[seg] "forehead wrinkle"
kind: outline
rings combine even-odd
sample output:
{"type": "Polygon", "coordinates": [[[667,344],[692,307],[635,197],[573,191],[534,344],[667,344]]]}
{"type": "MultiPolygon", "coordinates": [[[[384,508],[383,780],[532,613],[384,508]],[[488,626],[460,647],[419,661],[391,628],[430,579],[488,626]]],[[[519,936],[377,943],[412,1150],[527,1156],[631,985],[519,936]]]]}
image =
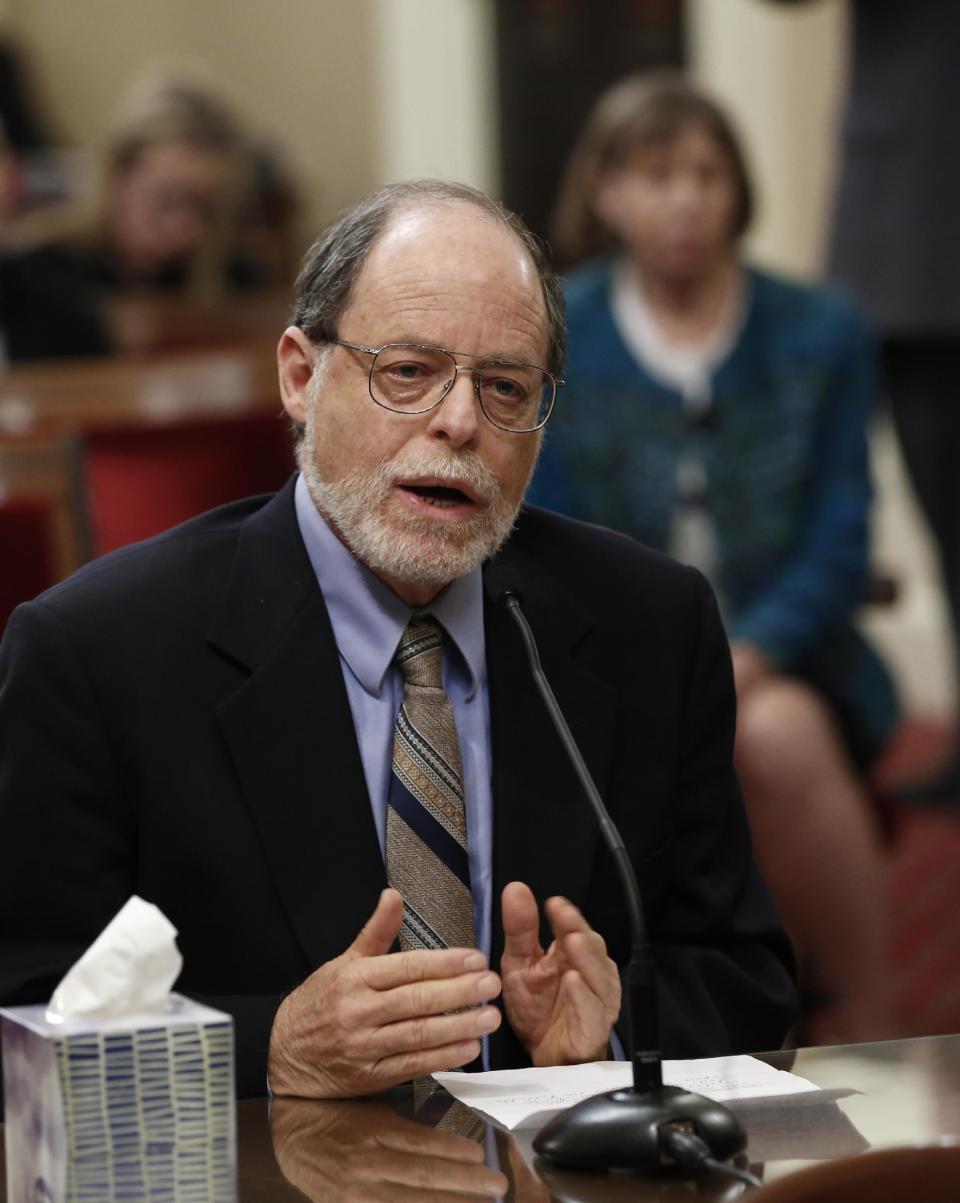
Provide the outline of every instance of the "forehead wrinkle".
{"type": "Polygon", "coordinates": [[[513,233],[467,205],[449,205],[400,214],[377,240],[359,274],[344,314],[354,335],[376,343],[398,341],[421,342],[477,354],[480,358],[511,358],[525,363],[538,359],[548,350],[548,320],[541,281],[531,257],[513,233]]]}
{"type": "Polygon", "coordinates": [[[510,289],[497,289],[499,295],[490,295],[490,289],[465,291],[448,281],[431,281],[419,274],[408,282],[395,280],[359,290],[343,315],[352,328],[357,325],[362,327],[357,336],[377,342],[410,342],[446,346],[444,339],[437,333],[440,328],[470,327],[470,337],[479,340],[479,346],[458,346],[449,348],[488,358],[507,358],[525,362],[546,352],[547,326],[545,309],[541,296],[525,297],[510,289]],[[496,346],[485,345],[484,338],[494,339],[496,346]],[[504,342],[504,330],[509,331],[509,343],[504,342]]]}

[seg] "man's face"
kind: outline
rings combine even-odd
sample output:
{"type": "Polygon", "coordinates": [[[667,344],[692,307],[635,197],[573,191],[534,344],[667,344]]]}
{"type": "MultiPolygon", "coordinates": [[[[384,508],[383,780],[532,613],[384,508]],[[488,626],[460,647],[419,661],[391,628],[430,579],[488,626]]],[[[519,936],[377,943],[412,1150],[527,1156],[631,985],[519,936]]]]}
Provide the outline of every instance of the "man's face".
{"type": "MultiPolygon", "coordinates": [[[[371,356],[334,344],[323,351],[319,363],[300,332],[291,328],[280,345],[281,379],[287,410],[307,427],[299,460],[314,501],[352,551],[411,605],[424,605],[449,581],[468,572],[496,550],[510,530],[539,451],[540,433],[512,433],[494,427],[479,410],[471,373],[461,373],[440,406],[423,414],[399,414],[376,405],[367,390],[371,356]]],[[[474,367],[477,357],[545,365],[548,341],[546,313],[536,269],[517,239],[469,204],[451,203],[404,212],[394,218],[369,253],[338,326],[338,337],[370,347],[399,342],[427,344],[455,351],[458,362],[474,367]]]]}

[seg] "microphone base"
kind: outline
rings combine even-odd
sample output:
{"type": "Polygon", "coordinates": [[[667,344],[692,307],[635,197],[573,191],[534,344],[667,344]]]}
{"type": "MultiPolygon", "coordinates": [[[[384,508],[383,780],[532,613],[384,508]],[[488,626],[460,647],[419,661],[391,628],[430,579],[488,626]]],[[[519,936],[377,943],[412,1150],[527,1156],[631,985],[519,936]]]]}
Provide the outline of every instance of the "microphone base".
{"type": "Polygon", "coordinates": [[[662,1086],[649,1091],[638,1091],[632,1087],[613,1091],[585,1099],[550,1120],[533,1141],[534,1151],[547,1161],[560,1166],[590,1172],[600,1172],[612,1169],[642,1170],[648,1173],[676,1173],[677,1165],[664,1159],[660,1151],[659,1130],[665,1124],[686,1128],[701,1138],[717,1160],[726,1160],[744,1149],[748,1139],[738,1119],[723,1104],[674,1086],[662,1086]]]}

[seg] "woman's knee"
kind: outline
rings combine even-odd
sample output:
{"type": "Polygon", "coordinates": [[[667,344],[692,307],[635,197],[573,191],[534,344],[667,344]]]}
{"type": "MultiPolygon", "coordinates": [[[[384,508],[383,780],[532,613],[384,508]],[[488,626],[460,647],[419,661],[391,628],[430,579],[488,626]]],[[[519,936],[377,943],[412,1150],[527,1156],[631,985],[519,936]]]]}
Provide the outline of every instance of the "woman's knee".
{"type": "Polygon", "coordinates": [[[811,774],[842,762],[843,754],[834,719],[826,703],[818,693],[804,682],[785,676],[773,676],[756,683],[739,701],[736,738],[736,757],[738,769],[744,777],[800,782],[811,774]]]}

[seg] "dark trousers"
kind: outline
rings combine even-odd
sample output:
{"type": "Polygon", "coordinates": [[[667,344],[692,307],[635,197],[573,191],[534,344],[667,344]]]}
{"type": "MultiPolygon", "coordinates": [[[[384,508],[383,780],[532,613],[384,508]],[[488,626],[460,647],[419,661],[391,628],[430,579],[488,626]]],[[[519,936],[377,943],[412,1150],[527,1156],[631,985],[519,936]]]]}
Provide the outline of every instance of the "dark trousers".
{"type": "Polygon", "coordinates": [[[956,650],[955,675],[960,687],[960,336],[931,339],[888,339],[883,348],[886,389],[904,460],[915,492],[935,540],[948,604],[956,650]]]}

